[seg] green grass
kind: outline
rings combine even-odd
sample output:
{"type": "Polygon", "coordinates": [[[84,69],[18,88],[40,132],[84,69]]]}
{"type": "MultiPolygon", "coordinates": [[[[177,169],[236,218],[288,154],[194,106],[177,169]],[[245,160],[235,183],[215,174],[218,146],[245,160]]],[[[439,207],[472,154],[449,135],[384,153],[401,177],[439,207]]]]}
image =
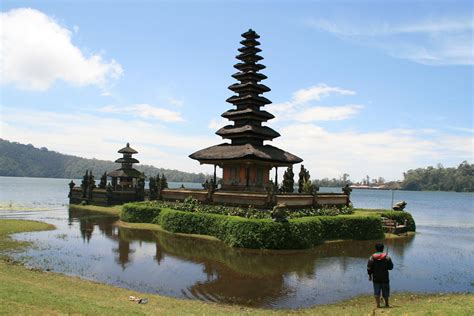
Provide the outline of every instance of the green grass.
{"type": "MultiPolygon", "coordinates": [[[[372,296],[363,296],[335,304],[318,306],[306,309],[292,310],[274,310],[250,308],[232,305],[209,303],[193,300],[183,300],[156,295],[146,294],[89,281],[78,278],[53,273],[30,270],[21,265],[10,263],[4,260],[0,260],[0,314],[12,315],[25,314],[57,315],[61,314],[140,315],[289,315],[387,315],[470,315],[474,307],[474,294],[432,294],[428,295],[412,294],[395,294],[392,299],[392,307],[388,309],[383,308],[379,309],[374,308],[374,302],[372,296]],[[139,305],[127,300],[129,295],[149,298],[149,303],[145,305],[139,305]]],[[[9,234],[20,232],[52,229],[53,225],[31,221],[9,220],[0,220],[0,250],[10,250],[27,245],[10,239],[9,234]]]]}
{"type": "Polygon", "coordinates": [[[12,250],[16,248],[29,245],[29,242],[21,242],[12,240],[9,235],[15,233],[37,231],[50,230],[55,229],[53,225],[35,221],[2,219],[0,222],[0,252],[3,252],[7,250],[12,250]]]}
{"type": "Polygon", "coordinates": [[[122,210],[122,205],[110,206],[105,207],[101,206],[89,205],[85,205],[71,204],[70,203],[69,208],[77,210],[84,211],[94,212],[112,215],[120,215],[120,214],[122,210]]]}

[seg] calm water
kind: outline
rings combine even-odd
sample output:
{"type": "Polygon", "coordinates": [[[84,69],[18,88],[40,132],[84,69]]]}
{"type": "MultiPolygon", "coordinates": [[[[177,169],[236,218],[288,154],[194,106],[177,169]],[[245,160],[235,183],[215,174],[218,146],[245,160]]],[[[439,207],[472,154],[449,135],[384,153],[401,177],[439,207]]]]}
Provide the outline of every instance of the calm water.
{"type": "MultiPolygon", "coordinates": [[[[326,244],[306,251],[267,251],[234,249],[214,241],[206,241],[157,232],[120,228],[115,225],[116,217],[68,210],[67,201],[67,179],[9,178],[0,176],[0,217],[42,220],[55,225],[57,229],[53,231],[17,234],[16,239],[33,241],[35,246],[16,256],[31,266],[77,276],[140,291],[176,297],[276,308],[285,307],[296,308],[337,301],[358,295],[371,293],[371,284],[367,281],[366,264],[374,243],[359,241],[326,244]]],[[[394,201],[405,200],[417,223],[418,233],[414,236],[386,243],[395,265],[391,275],[392,291],[447,292],[473,292],[474,285],[474,195],[468,193],[395,191],[394,201]]],[[[372,208],[389,208],[392,198],[391,191],[355,190],[351,196],[355,207],[372,208]]],[[[200,187],[195,184],[185,184],[186,187],[200,187]]]]}

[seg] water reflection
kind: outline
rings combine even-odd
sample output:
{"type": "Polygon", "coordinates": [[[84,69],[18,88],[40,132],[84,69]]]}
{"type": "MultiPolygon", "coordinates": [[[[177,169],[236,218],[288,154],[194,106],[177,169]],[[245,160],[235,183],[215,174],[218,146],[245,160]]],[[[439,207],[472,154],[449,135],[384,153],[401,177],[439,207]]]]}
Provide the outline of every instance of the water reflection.
{"type": "MultiPolygon", "coordinates": [[[[279,302],[285,302],[285,306],[297,306],[286,300],[297,294],[293,279],[299,282],[311,282],[313,288],[318,286],[319,271],[323,274],[337,266],[342,275],[351,274],[350,270],[353,265],[353,258],[360,258],[363,262],[372,254],[373,241],[348,241],[333,243],[327,243],[313,249],[304,251],[283,251],[251,250],[231,248],[220,242],[180,236],[162,232],[124,228],[116,225],[117,217],[88,213],[73,208],[69,209],[69,223],[77,222],[83,241],[91,246],[96,235],[105,237],[113,242],[112,251],[116,264],[120,265],[122,271],[133,265],[135,253],[146,244],[154,244],[155,253],[147,255],[153,259],[154,265],[160,266],[170,259],[174,262],[186,262],[198,267],[204,278],[198,278],[179,269],[175,271],[160,270],[156,272],[175,274],[186,284],[179,290],[182,297],[221,302],[258,306],[271,306],[279,302]]],[[[404,252],[414,240],[414,235],[404,238],[391,241],[389,245],[389,252],[399,258],[403,258],[404,252]]],[[[146,281],[149,271],[155,272],[152,267],[143,267],[144,262],[140,262],[142,269],[134,270],[135,278],[146,281]]],[[[170,295],[164,288],[158,285],[162,290],[158,293],[170,295]]],[[[150,284],[151,288],[157,284],[150,284]]]]}

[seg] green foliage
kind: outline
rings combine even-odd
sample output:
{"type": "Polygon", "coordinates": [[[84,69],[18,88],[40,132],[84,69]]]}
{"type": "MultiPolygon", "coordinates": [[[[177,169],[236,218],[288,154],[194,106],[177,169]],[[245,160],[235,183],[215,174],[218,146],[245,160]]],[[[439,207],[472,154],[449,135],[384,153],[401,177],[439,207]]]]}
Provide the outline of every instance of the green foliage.
{"type": "Polygon", "coordinates": [[[237,247],[260,249],[299,249],[308,248],[322,242],[321,229],[321,224],[317,218],[298,219],[283,223],[281,222],[276,222],[266,219],[251,219],[213,214],[195,213],[171,210],[163,210],[155,221],[155,223],[159,223],[165,229],[172,232],[180,233],[210,235],[218,238],[230,246],[237,247]]]}
{"type": "Polygon", "coordinates": [[[309,185],[307,183],[306,185],[306,189],[304,184],[309,182],[311,184],[309,171],[305,168],[304,169],[304,165],[301,165],[300,171],[299,173],[298,188],[298,192],[300,193],[312,193],[307,191],[306,192],[304,191],[305,189],[308,190],[312,188],[307,186],[309,185]]]}
{"type": "MultiPolygon", "coordinates": [[[[190,212],[216,214],[232,216],[237,216],[246,218],[261,219],[270,219],[272,210],[270,209],[258,209],[251,206],[247,207],[248,208],[220,205],[203,204],[190,196],[183,201],[160,201],[138,202],[136,204],[145,203],[148,205],[153,205],[158,208],[168,208],[190,212]]],[[[309,216],[327,216],[346,215],[354,213],[352,207],[344,207],[340,209],[333,207],[327,207],[318,209],[314,208],[288,209],[288,218],[297,218],[309,216]]]]}
{"type": "MultiPolygon", "coordinates": [[[[93,159],[87,159],[51,151],[44,147],[40,149],[36,148],[30,144],[25,145],[15,142],[10,142],[0,138],[0,176],[38,177],[80,179],[84,174],[86,170],[92,170],[95,176],[117,169],[119,164],[109,161],[93,159]]],[[[162,173],[169,181],[176,182],[193,182],[202,183],[208,176],[202,173],[188,173],[174,170],[159,168],[147,165],[137,165],[136,169],[148,175],[152,175],[158,173],[162,173]]]]}
{"type": "Polygon", "coordinates": [[[381,213],[381,216],[384,217],[395,220],[400,224],[404,224],[405,220],[407,221],[407,229],[410,231],[416,231],[416,225],[414,220],[411,214],[404,211],[386,211],[381,213]]]}
{"type": "Polygon", "coordinates": [[[281,188],[282,192],[289,193],[293,193],[294,191],[294,173],[291,165],[290,167],[288,167],[283,176],[283,180],[281,188]]]}
{"type": "Polygon", "coordinates": [[[323,231],[322,231],[324,239],[328,240],[341,239],[347,239],[366,240],[383,238],[384,234],[379,216],[345,216],[344,215],[335,217],[329,216],[325,216],[319,217],[323,227],[323,231]]]}
{"type": "Polygon", "coordinates": [[[349,215],[354,213],[353,207],[351,206],[347,207],[345,206],[341,208],[334,207],[314,208],[296,209],[290,210],[290,216],[291,218],[295,218],[313,216],[330,216],[345,215],[349,215]]]}
{"type": "MultiPolygon", "coordinates": [[[[309,248],[327,239],[376,239],[384,236],[379,216],[315,216],[292,219],[287,222],[276,222],[269,219],[259,219],[191,211],[183,211],[162,207],[164,205],[154,202],[130,203],[124,205],[121,218],[125,221],[159,224],[165,229],[171,232],[178,233],[207,235],[216,237],[230,246],[237,247],[261,249],[300,249],[309,248]]],[[[190,203],[196,203],[191,199],[190,203]]]]}
{"type": "Polygon", "coordinates": [[[123,221],[127,222],[138,223],[152,223],[155,218],[159,215],[161,209],[157,207],[152,203],[143,202],[145,203],[136,202],[138,203],[128,203],[123,205],[122,210],[120,217],[123,221]]]}
{"type": "Polygon", "coordinates": [[[417,191],[421,190],[442,191],[474,192],[474,164],[470,164],[464,160],[457,168],[444,168],[440,163],[436,168],[431,166],[424,168],[419,168],[412,170],[408,170],[404,175],[404,180],[402,181],[401,188],[405,190],[413,190],[417,191]]]}

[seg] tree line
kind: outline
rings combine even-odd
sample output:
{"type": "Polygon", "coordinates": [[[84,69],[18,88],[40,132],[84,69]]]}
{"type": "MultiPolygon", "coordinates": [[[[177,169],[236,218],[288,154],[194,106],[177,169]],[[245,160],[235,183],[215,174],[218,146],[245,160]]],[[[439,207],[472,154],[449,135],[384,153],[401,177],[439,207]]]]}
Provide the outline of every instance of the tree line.
{"type": "Polygon", "coordinates": [[[435,167],[431,166],[424,168],[411,169],[404,173],[404,178],[401,184],[401,189],[417,191],[419,190],[442,191],[474,192],[474,164],[470,164],[466,161],[464,161],[457,167],[451,167],[445,168],[443,165],[439,164],[435,167]]]}
{"type": "MultiPolygon", "coordinates": [[[[37,148],[30,144],[26,145],[15,142],[10,142],[6,140],[0,139],[0,176],[34,177],[57,178],[79,179],[85,174],[86,170],[92,170],[95,176],[98,177],[105,172],[109,172],[117,169],[119,165],[111,161],[100,160],[96,159],[88,159],[75,156],[62,154],[54,151],[51,151],[44,147],[37,148]]],[[[170,182],[194,182],[201,183],[211,176],[200,173],[191,173],[175,170],[160,168],[148,165],[143,165],[137,164],[136,169],[142,172],[147,176],[164,175],[170,182]]]]}
{"type": "MultiPolygon", "coordinates": [[[[403,173],[403,181],[387,181],[381,177],[372,179],[368,176],[359,182],[351,182],[349,174],[345,173],[338,178],[325,178],[312,180],[312,184],[316,187],[343,187],[347,184],[352,185],[352,184],[381,187],[387,189],[397,189],[413,191],[445,191],[468,192],[474,192],[474,165],[464,161],[456,167],[445,167],[439,163],[436,167],[431,166],[423,168],[411,169],[403,173]]],[[[289,180],[284,177],[284,183],[289,180]]]]}

